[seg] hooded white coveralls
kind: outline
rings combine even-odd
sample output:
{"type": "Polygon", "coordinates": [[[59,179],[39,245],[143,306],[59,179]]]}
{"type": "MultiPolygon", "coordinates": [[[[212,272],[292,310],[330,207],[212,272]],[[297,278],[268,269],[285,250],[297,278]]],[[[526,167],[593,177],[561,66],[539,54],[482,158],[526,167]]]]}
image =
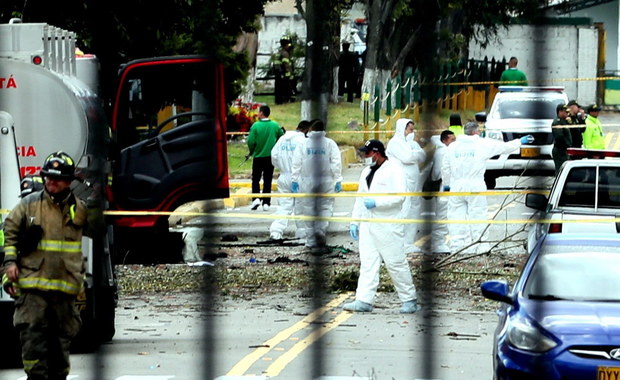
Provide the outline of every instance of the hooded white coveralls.
{"type": "MultiPolygon", "coordinates": [[[[274,167],[280,170],[280,174],[277,181],[278,193],[291,193],[291,178],[293,155],[296,147],[306,139],[305,133],[297,130],[294,131],[287,131],[283,136],[278,139],[271,152],[271,160],[274,167]]],[[[274,215],[287,215],[300,214],[299,202],[296,202],[296,198],[280,197],[278,200],[278,208],[274,215]]],[[[273,221],[270,227],[270,234],[277,234],[282,236],[288,224],[288,219],[278,219],[273,221]]],[[[305,233],[303,233],[303,224],[299,221],[295,221],[297,227],[296,234],[297,237],[305,237],[305,233]]]]}
{"type": "MultiPolygon", "coordinates": [[[[488,138],[482,138],[478,135],[462,135],[457,137],[456,141],[450,144],[447,148],[442,167],[442,178],[445,183],[450,183],[450,192],[478,192],[487,190],[484,180],[484,173],[486,169],[486,160],[494,156],[509,153],[519,148],[521,144],[520,139],[504,142],[488,138]]],[[[487,201],[485,196],[450,196],[448,200],[448,219],[461,221],[472,220],[487,220],[487,201]]],[[[473,224],[462,223],[458,224],[449,224],[450,236],[450,244],[452,251],[456,251],[481,237],[486,225],[479,223],[473,224]]]]}
{"type": "MultiPolygon", "coordinates": [[[[416,300],[417,296],[408,261],[403,250],[404,224],[400,223],[378,223],[362,222],[353,224],[359,224],[359,238],[360,272],[355,299],[372,305],[379,284],[381,263],[384,262],[401,302],[416,300]]],[[[366,179],[372,169],[368,167],[363,169],[359,180],[358,192],[361,196],[356,198],[352,214],[352,218],[394,219],[401,218],[404,213],[405,196],[389,196],[373,197],[377,206],[369,210],[365,207],[363,197],[364,193],[403,193],[407,189],[402,166],[398,162],[387,159],[376,171],[369,188],[366,179]]]]}
{"type": "MultiPolygon", "coordinates": [[[[441,141],[439,135],[431,136],[431,142],[434,144],[435,148],[432,161],[432,166],[430,174],[430,179],[433,181],[442,180],[439,189],[441,192],[444,186],[450,186],[442,177],[442,171],[443,161],[448,147],[441,141]]],[[[433,246],[437,246],[445,243],[445,239],[449,232],[447,224],[439,223],[434,223],[432,226],[432,234],[431,234],[433,246]]],[[[434,205],[436,220],[447,220],[448,202],[448,197],[443,197],[433,197],[432,201],[434,205]]]]}
{"type": "MultiPolygon", "coordinates": [[[[404,134],[406,126],[412,120],[404,118],[396,120],[395,133],[393,138],[389,140],[386,149],[386,155],[391,159],[400,163],[403,167],[406,177],[406,192],[419,192],[422,190],[423,182],[421,178],[419,165],[425,161],[426,157],[426,153],[415,140],[407,141],[404,134]]],[[[404,218],[409,219],[420,219],[421,207],[421,200],[419,196],[406,197],[405,210],[404,218]]],[[[416,236],[418,228],[418,224],[405,224],[405,232],[404,245],[410,245],[415,243],[416,236]]]]}
{"type": "MultiPolygon", "coordinates": [[[[299,183],[299,193],[335,193],[335,183],[343,181],[342,174],[341,153],[336,143],[331,139],[326,137],[326,131],[310,131],[304,141],[296,147],[293,157],[291,180],[299,183]]],[[[331,217],[333,213],[334,197],[308,197],[306,198],[298,198],[302,215],[309,216],[331,217]]],[[[313,247],[319,246],[319,240],[324,241],[328,225],[328,221],[304,221],[306,236],[306,247],[313,247]]]]}

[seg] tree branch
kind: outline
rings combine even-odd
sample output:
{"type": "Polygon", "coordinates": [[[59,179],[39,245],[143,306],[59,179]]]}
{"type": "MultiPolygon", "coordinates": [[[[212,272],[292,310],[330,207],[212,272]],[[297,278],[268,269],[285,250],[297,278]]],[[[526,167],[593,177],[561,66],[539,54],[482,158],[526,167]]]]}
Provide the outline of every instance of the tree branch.
{"type": "Polygon", "coordinates": [[[421,26],[418,26],[408,39],[404,47],[402,48],[391,69],[391,78],[395,78],[401,71],[405,60],[407,56],[413,47],[417,36],[420,30],[421,26]]]}
{"type": "Polygon", "coordinates": [[[306,15],[305,10],[303,7],[303,1],[305,0],[295,0],[295,7],[304,20],[306,20],[306,15]]]}
{"type": "MultiPolygon", "coordinates": [[[[513,241],[512,239],[519,234],[525,231],[527,223],[525,224],[510,234],[506,233],[506,236],[501,240],[493,242],[493,245],[486,251],[459,257],[456,257],[463,253],[469,248],[477,244],[485,242],[490,244],[490,241],[483,241],[482,238],[491,226],[489,223],[483,231],[481,235],[478,239],[454,253],[450,254],[446,257],[433,264],[429,270],[433,271],[437,271],[441,268],[477,257],[491,254],[495,250],[502,244],[513,241]]],[[[508,205],[519,201],[523,196],[522,194],[510,199],[511,195],[509,193],[503,200],[500,206],[491,219],[495,220],[499,213],[506,209],[508,205]]],[[[516,188],[522,179],[524,172],[522,172],[512,188],[512,190],[516,190],[516,188]]],[[[510,247],[504,247],[504,249],[509,248],[516,248],[522,244],[518,244],[510,247]]],[[[533,215],[530,219],[534,217],[533,215]]]]}

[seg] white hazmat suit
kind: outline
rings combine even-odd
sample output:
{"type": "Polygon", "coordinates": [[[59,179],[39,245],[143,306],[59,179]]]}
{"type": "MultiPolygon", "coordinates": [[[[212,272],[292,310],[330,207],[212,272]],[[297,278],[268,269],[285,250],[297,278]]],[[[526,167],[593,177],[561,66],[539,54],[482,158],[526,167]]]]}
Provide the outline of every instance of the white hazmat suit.
{"type": "MultiPolygon", "coordinates": [[[[405,130],[408,123],[412,123],[411,119],[401,118],[396,121],[395,134],[393,138],[389,140],[386,150],[386,154],[391,160],[396,161],[402,165],[406,176],[406,192],[421,192],[423,183],[421,179],[420,166],[426,159],[426,153],[414,139],[413,141],[414,133],[413,132],[405,136],[405,130]]],[[[421,200],[419,196],[412,196],[407,198],[405,205],[406,212],[404,217],[407,219],[420,219],[421,209],[421,200]]],[[[418,224],[405,224],[404,248],[408,252],[413,250],[418,228],[418,224]]]]}
{"type": "MultiPolygon", "coordinates": [[[[304,141],[296,147],[293,157],[292,168],[292,182],[299,184],[299,193],[334,193],[336,185],[342,182],[342,174],[341,153],[336,143],[331,139],[326,137],[326,131],[310,131],[304,141]]],[[[298,198],[302,214],[308,216],[332,217],[333,211],[334,197],[308,197],[306,198],[298,198]]],[[[307,247],[319,247],[324,244],[328,225],[328,221],[304,221],[307,247]]]]}
{"type": "MultiPolygon", "coordinates": [[[[380,223],[360,222],[351,225],[359,225],[359,238],[360,272],[356,293],[356,301],[360,301],[366,304],[372,305],[379,284],[381,263],[384,262],[400,300],[404,303],[417,300],[416,290],[413,283],[410,267],[403,249],[404,227],[403,223],[380,223]]],[[[371,171],[371,166],[363,169],[360,177],[358,191],[360,197],[356,198],[352,214],[352,218],[393,219],[401,218],[404,213],[405,196],[389,196],[373,197],[375,207],[367,210],[362,193],[403,193],[406,189],[406,183],[402,165],[394,161],[387,159],[375,172],[369,188],[367,178],[371,171]]]]}
{"type": "MultiPolygon", "coordinates": [[[[272,163],[280,172],[277,183],[279,193],[291,193],[291,181],[293,154],[297,146],[303,142],[306,138],[305,134],[298,130],[293,131],[287,131],[283,136],[278,139],[271,152],[271,159],[272,163]]],[[[275,215],[287,215],[300,214],[299,202],[296,202],[296,198],[280,197],[278,200],[278,208],[275,215]]],[[[270,237],[273,239],[281,239],[288,224],[288,219],[279,219],[273,221],[270,227],[270,237]]],[[[300,220],[295,222],[297,227],[295,237],[306,237],[303,228],[303,224],[300,220]]]]}
{"type": "MultiPolygon", "coordinates": [[[[442,177],[442,171],[443,161],[448,147],[441,141],[439,135],[431,136],[431,142],[435,145],[435,150],[433,154],[431,171],[430,172],[430,179],[433,181],[442,181],[439,187],[440,191],[445,186],[450,186],[442,177]]],[[[442,223],[434,223],[432,226],[431,241],[435,252],[445,252],[449,251],[446,245],[446,238],[449,232],[447,225],[442,223]]],[[[436,220],[447,220],[448,204],[448,197],[440,197],[433,197],[431,201],[434,207],[436,220]]]]}
{"type": "MultiPolygon", "coordinates": [[[[521,147],[521,141],[518,139],[507,142],[486,138],[481,138],[478,134],[458,136],[456,141],[450,144],[447,148],[442,167],[442,178],[445,183],[449,183],[451,192],[478,192],[487,190],[484,178],[486,166],[486,160],[494,156],[509,153],[521,147]]],[[[486,225],[482,223],[468,224],[468,220],[487,220],[487,201],[485,196],[466,196],[450,196],[448,202],[448,220],[459,220],[461,223],[449,225],[450,235],[450,244],[452,252],[458,251],[465,246],[481,238],[486,225]]]]}

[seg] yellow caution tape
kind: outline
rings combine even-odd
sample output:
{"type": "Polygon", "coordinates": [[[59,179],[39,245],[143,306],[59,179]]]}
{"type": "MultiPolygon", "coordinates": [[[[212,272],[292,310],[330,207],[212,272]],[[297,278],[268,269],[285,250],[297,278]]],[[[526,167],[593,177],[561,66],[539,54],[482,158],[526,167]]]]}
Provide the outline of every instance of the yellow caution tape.
{"type": "MultiPolygon", "coordinates": [[[[275,220],[282,219],[306,221],[323,221],[339,223],[364,222],[375,223],[414,224],[487,224],[494,225],[517,224],[531,224],[538,223],[543,224],[588,223],[620,223],[620,218],[606,219],[566,219],[562,220],[544,219],[517,219],[495,220],[459,220],[417,219],[375,218],[330,217],[297,215],[258,214],[258,213],[187,212],[171,211],[145,211],[133,210],[129,211],[107,210],[102,213],[108,216],[173,216],[226,218],[247,219],[254,219],[275,220]]],[[[6,209],[1,209],[0,213],[7,214],[11,211],[6,209]]]]}
{"type": "Polygon", "coordinates": [[[276,220],[281,219],[307,221],[323,221],[341,223],[361,222],[378,223],[407,224],[420,224],[424,223],[433,224],[490,224],[494,225],[515,224],[532,224],[539,223],[543,224],[586,223],[603,223],[620,222],[620,218],[610,219],[566,219],[562,220],[544,219],[514,219],[498,220],[478,219],[474,220],[410,219],[384,218],[366,218],[336,217],[293,215],[261,214],[253,213],[244,213],[176,212],[124,211],[106,211],[104,214],[114,216],[127,216],[168,215],[195,217],[231,218],[242,219],[253,219],[276,220]]]}
{"type": "Polygon", "coordinates": [[[396,196],[429,196],[433,197],[458,196],[493,196],[504,195],[535,194],[541,194],[545,195],[550,192],[546,190],[495,190],[491,191],[469,192],[417,192],[395,193],[360,193],[356,192],[326,193],[261,193],[231,194],[229,198],[306,198],[310,197],[323,198],[340,198],[373,197],[396,196]]]}

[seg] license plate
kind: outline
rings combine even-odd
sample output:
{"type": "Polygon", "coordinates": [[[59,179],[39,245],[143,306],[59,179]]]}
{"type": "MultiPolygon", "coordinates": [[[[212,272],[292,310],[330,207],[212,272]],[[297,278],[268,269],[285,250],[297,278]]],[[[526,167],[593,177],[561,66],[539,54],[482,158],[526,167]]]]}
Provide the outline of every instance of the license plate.
{"type": "Polygon", "coordinates": [[[534,157],[538,157],[540,154],[540,148],[534,147],[521,147],[521,156],[524,157],[530,158],[534,157]]]}
{"type": "Polygon", "coordinates": [[[620,377],[620,367],[609,367],[599,366],[597,371],[597,375],[596,379],[599,380],[612,380],[619,379],[620,377]]]}

